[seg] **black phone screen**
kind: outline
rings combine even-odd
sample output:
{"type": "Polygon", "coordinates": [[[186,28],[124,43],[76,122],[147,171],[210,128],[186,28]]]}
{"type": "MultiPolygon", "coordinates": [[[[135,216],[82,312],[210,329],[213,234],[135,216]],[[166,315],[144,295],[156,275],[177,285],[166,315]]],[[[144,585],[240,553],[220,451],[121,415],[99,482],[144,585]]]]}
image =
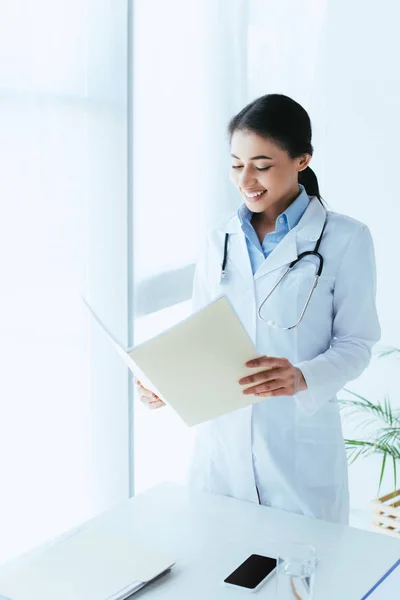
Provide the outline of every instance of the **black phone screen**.
{"type": "Polygon", "coordinates": [[[255,589],[262,581],[266,577],[267,577],[276,566],[277,562],[275,558],[263,556],[257,554],[253,554],[245,561],[233,572],[224,580],[227,583],[250,589],[255,589]]]}

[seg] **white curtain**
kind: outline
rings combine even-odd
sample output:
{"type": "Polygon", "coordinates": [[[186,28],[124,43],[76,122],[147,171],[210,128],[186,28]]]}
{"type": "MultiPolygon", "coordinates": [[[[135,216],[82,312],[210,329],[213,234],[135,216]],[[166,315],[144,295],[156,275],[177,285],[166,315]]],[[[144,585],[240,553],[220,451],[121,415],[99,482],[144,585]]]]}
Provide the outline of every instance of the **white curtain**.
{"type": "MultiPolygon", "coordinates": [[[[217,1],[213,0],[184,1],[139,0],[135,3],[134,22],[134,83],[133,90],[134,118],[133,137],[135,284],[135,297],[139,300],[143,289],[143,300],[135,310],[134,341],[139,343],[172,325],[190,313],[191,276],[206,222],[215,215],[238,206],[238,198],[229,179],[229,151],[226,129],[229,118],[242,107],[246,99],[247,25],[248,2],[244,0],[217,1]],[[165,298],[164,305],[155,308],[155,298],[165,298]]],[[[184,481],[189,460],[193,433],[170,410],[150,411],[136,402],[134,425],[135,469],[135,491],[139,492],[163,480],[184,481]]]]}
{"type": "Polygon", "coordinates": [[[113,0],[0,0],[0,413],[0,562],[70,527],[129,495],[128,411],[128,375],[86,315],[80,296],[83,290],[122,340],[127,334],[127,135],[126,131],[127,65],[127,2],[113,0]]]}

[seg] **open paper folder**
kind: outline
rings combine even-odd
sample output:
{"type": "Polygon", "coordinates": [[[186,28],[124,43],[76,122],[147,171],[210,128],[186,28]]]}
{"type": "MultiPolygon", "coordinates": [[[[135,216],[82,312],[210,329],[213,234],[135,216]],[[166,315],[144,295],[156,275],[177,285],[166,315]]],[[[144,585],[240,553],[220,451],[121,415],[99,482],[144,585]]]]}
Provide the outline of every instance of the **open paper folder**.
{"type": "Polygon", "coordinates": [[[245,368],[246,361],[257,356],[256,350],[233,309],[225,297],[221,297],[208,306],[171,328],[146,342],[131,349],[125,350],[103,324],[86,301],[87,306],[96,320],[104,330],[127,365],[143,384],[153,391],[172,407],[189,427],[260,401],[260,397],[244,395],[238,381],[242,377],[256,371],[245,368]]]}

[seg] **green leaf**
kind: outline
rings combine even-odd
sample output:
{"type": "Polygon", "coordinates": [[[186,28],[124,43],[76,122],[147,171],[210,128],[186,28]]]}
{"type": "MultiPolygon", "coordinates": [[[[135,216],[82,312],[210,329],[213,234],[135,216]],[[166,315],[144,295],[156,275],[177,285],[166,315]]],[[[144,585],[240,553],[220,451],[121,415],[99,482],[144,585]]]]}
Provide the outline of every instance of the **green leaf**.
{"type": "Polygon", "coordinates": [[[378,497],[380,492],[380,491],[385,469],[387,455],[385,452],[383,455],[381,470],[379,482],[378,493],[378,497]]]}
{"type": "Polygon", "coordinates": [[[393,355],[400,355],[400,349],[393,347],[386,347],[388,348],[384,348],[376,353],[379,358],[382,358],[393,355]]]}
{"type": "MultiPolygon", "coordinates": [[[[400,461],[400,410],[392,407],[389,396],[385,395],[382,400],[374,403],[357,393],[344,389],[351,397],[340,400],[341,406],[351,420],[357,418],[358,422],[355,428],[358,434],[359,439],[345,440],[346,447],[350,464],[354,463],[359,457],[366,457],[372,454],[382,455],[381,471],[379,481],[379,494],[387,465],[387,457],[392,459],[395,490],[397,485],[397,461],[400,461]]],[[[400,350],[394,350],[400,354],[400,350]]]]}
{"type": "Polygon", "coordinates": [[[353,464],[357,458],[361,455],[368,456],[366,455],[372,454],[375,450],[375,445],[371,442],[359,440],[353,440],[345,439],[346,449],[349,451],[351,463],[349,464],[353,464]]]}
{"type": "Polygon", "coordinates": [[[388,418],[384,408],[379,401],[377,404],[371,402],[365,398],[353,392],[346,390],[348,392],[358,400],[350,399],[344,399],[340,401],[343,406],[351,408],[359,409],[363,412],[369,412],[385,420],[388,418]]]}

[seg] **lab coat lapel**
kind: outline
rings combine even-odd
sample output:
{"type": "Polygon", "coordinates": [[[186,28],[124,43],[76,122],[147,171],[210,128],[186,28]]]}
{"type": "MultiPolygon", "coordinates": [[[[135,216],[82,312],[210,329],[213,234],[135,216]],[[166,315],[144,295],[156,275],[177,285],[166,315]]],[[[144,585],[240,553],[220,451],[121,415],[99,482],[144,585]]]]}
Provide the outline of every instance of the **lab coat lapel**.
{"type": "Polygon", "coordinates": [[[312,198],[302,218],[296,227],[294,227],[274,249],[256,272],[254,276],[256,280],[279,268],[289,265],[304,249],[300,247],[305,241],[317,241],[323,228],[326,216],[326,211],[317,198],[312,198]]]}
{"type": "Polygon", "coordinates": [[[274,249],[265,260],[253,276],[256,280],[273,271],[285,265],[287,265],[297,258],[298,254],[297,250],[296,233],[293,228],[285,237],[274,249]]]}
{"type": "Polygon", "coordinates": [[[253,274],[249,255],[246,242],[246,238],[237,215],[231,218],[223,229],[223,234],[229,233],[228,249],[227,278],[227,284],[230,271],[238,271],[247,284],[253,286],[253,274]]]}

